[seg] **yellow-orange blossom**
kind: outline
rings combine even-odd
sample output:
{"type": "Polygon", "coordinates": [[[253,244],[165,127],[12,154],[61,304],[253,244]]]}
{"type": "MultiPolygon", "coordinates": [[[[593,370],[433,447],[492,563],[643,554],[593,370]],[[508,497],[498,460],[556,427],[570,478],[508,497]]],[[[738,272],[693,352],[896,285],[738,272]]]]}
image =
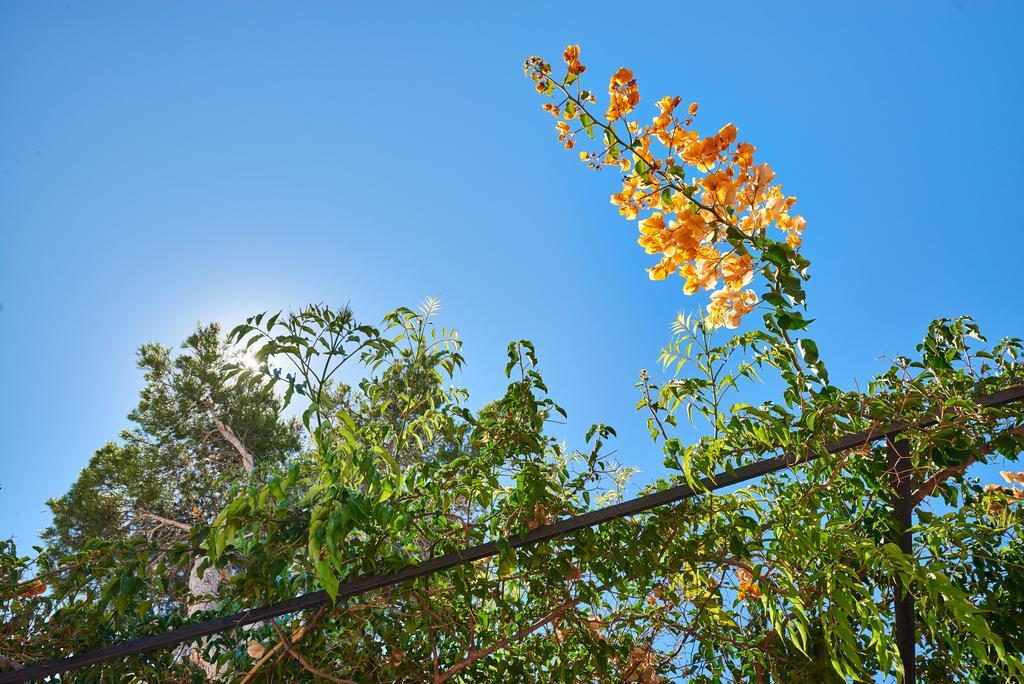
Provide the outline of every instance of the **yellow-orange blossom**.
{"type": "Polygon", "coordinates": [[[756,264],[743,246],[725,238],[730,228],[748,236],[763,234],[772,225],[784,232],[789,247],[798,248],[806,222],[801,216],[789,213],[797,198],[783,195],[781,185],[773,185],[774,173],[767,163],[755,164],[753,144],[737,141],[737,128],[731,123],[722,127],[714,136],[702,137],[690,127],[699,107],[690,103],[682,120],[677,113],[680,97],[664,97],[656,103],[659,112],[648,126],[626,118],[640,103],[639,89],[631,70],[620,67],[610,78],[608,105],[601,124],[585,107],[597,101],[591,92],[579,88],[577,78],[587,69],[579,62],[580,46],[569,45],[562,56],[567,65],[566,77],[559,83],[550,76],[551,67],[537,56],[527,59],[525,67],[540,93],[551,95],[557,90],[564,96],[560,104],[544,103],[543,109],[557,118],[558,138],[568,150],[574,147],[576,134],[582,130],[595,139],[595,129],[603,129],[603,148],[598,152],[581,151],[578,156],[592,168],[614,167],[626,173],[621,191],[610,197],[626,220],[639,220],[639,244],[650,254],[662,257],[648,272],[652,280],[661,280],[675,272],[685,279],[685,294],[712,289],[705,319],[710,326],[737,327],[743,315],[752,311],[759,297],[747,287],[754,278],[756,264]],[[659,143],[665,151],[657,157],[650,148],[659,143]],[[693,178],[684,184],[688,172],[693,178]]]}

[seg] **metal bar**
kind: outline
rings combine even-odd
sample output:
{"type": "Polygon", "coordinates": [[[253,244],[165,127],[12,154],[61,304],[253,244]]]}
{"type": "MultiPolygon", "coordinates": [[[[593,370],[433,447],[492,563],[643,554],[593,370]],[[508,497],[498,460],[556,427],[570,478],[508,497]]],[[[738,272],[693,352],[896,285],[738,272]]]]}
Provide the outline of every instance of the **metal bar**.
{"type": "MultiPolygon", "coordinates": [[[[893,521],[892,539],[899,547],[902,553],[909,556],[913,554],[912,524],[914,507],[912,502],[913,486],[909,444],[906,440],[889,440],[887,442],[889,468],[893,486],[892,506],[893,510],[893,521]]],[[[915,601],[912,584],[906,587],[898,576],[894,588],[894,638],[903,666],[903,684],[916,684],[916,664],[915,601]]]]}
{"type": "MultiPolygon", "coordinates": [[[[691,498],[702,492],[720,489],[785,469],[795,465],[869,443],[913,426],[922,427],[936,423],[938,419],[926,419],[917,423],[893,423],[847,435],[828,445],[823,452],[807,452],[801,457],[784,455],[766,459],[700,480],[698,489],[680,485],[538,528],[525,534],[501,540],[512,548],[531,546],[586,528],[691,498]]],[[[320,606],[330,600],[325,591],[317,591],[272,604],[176,629],[158,635],[127,641],[101,649],[8,673],[0,673],[0,684],[23,682],[195,640],[205,636],[302,610],[320,606]]],[[[463,564],[496,555],[499,549],[499,542],[488,542],[483,544],[440,556],[389,574],[367,576],[339,586],[337,599],[347,599],[369,591],[399,584],[463,564]]],[[[1024,399],[1024,384],[978,398],[977,403],[984,407],[994,407],[1024,399]]]]}

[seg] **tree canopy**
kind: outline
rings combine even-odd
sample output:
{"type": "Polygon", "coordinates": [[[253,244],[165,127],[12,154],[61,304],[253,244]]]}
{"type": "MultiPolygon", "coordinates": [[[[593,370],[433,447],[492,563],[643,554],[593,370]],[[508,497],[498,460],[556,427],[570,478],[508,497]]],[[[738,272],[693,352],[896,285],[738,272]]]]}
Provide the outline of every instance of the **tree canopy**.
{"type": "MultiPolygon", "coordinates": [[[[640,372],[637,403],[670,475],[644,485],[644,493],[700,479],[770,456],[807,454],[850,432],[900,422],[910,458],[915,546],[909,555],[894,544],[893,477],[886,443],[871,443],[745,484],[494,556],[410,582],[185,645],[79,671],[82,680],[322,680],[347,682],[664,681],[871,681],[902,678],[903,666],[892,637],[893,586],[914,587],[920,672],[927,681],[1007,681],[1024,674],[1024,549],[1020,537],[1023,474],[1006,472],[1007,487],[970,477],[971,465],[1019,459],[1024,444],[1024,420],[1019,406],[981,407],[976,398],[1023,382],[1021,339],[987,342],[970,318],[936,320],[912,355],[899,357],[861,391],[834,386],[809,332],[804,287],[810,264],[800,252],[805,222],[731,123],[705,138],[691,128],[699,107],[663,97],[651,124],[628,118],[641,104],[638,82],[625,67],[612,74],[606,106],[586,87],[579,46],[568,46],[563,76],[537,56],[525,64],[564,147],[576,149],[587,166],[624,174],[612,203],[639,227],[641,247],[659,257],[650,278],[682,275],[684,292],[712,291],[706,307],[678,319],[655,372],[640,372]],[[782,383],[780,399],[756,405],[736,403],[743,386],[769,377],[782,383]],[[763,324],[732,333],[757,310],[763,324]]],[[[457,332],[435,326],[436,301],[417,309],[398,308],[377,325],[362,324],[349,309],[322,305],[252,316],[222,339],[216,327],[200,328],[177,356],[155,344],[139,351],[146,382],[130,430],[100,450],[67,495],[53,502],[54,522],[36,559],[20,556],[9,541],[1,548],[0,668],[14,669],[320,589],[335,597],[340,583],[523,532],[620,500],[634,470],[611,455],[614,428],[595,424],[584,443],[571,448],[552,437],[549,422],[566,416],[543,380],[538,352],[527,339],[509,343],[506,393],[472,410],[467,391],[454,385],[464,361],[457,332]]]]}
{"type": "Polygon", "coordinates": [[[266,388],[255,388],[230,382],[224,367],[233,357],[216,325],[202,326],[184,341],[181,353],[174,357],[171,349],[159,344],[145,344],[138,351],[138,365],[145,379],[138,406],[128,415],[133,427],[121,433],[119,442],[111,442],[98,450],[67,494],[48,502],[55,521],[42,535],[49,548],[66,552],[82,550],[90,539],[119,540],[141,533],[152,534],[162,526],[191,525],[195,520],[210,519],[224,506],[240,472],[256,475],[284,462],[300,449],[299,425],[281,418],[281,402],[266,388]],[[243,453],[234,443],[246,445],[243,453]]]}

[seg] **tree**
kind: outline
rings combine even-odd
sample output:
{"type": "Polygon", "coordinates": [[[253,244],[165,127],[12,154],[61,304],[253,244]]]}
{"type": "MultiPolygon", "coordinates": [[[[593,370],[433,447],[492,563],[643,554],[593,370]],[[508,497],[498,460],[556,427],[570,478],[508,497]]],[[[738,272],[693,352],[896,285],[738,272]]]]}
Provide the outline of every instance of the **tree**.
{"type": "MultiPolygon", "coordinates": [[[[145,344],[138,351],[138,367],[144,371],[145,382],[138,406],[128,415],[134,426],[122,432],[120,440],[101,447],[66,494],[48,502],[54,515],[53,524],[41,535],[48,547],[48,558],[75,559],[54,562],[73,566],[90,561],[101,542],[111,564],[145,562],[162,568],[166,595],[154,600],[159,612],[169,616],[183,609],[186,615],[211,607],[221,578],[216,569],[200,569],[202,554],[184,568],[177,559],[168,566],[162,562],[167,553],[164,545],[186,538],[192,525],[210,519],[229,501],[229,492],[237,481],[266,475],[280,468],[298,452],[300,440],[298,423],[281,417],[281,402],[268,390],[229,382],[228,368],[236,355],[225,343],[217,325],[199,326],[183,343],[180,355],[159,344],[145,344]],[[146,552],[147,543],[159,545],[146,552]]],[[[141,583],[138,576],[121,573],[123,587],[141,583]]]]}
{"type": "Polygon", "coordinates": [[[270,391],[229,383],[226,367],[233,358],[216,325],[201,326],[183,342],[181,354],[173,355],[171,349],[159,344],[145,344],[138,351],[138,365],[146,378],[138,406],[128,415],[134,426],[121,433],[119,442],[111,442],[98,450],[66,495],[48,501],[55,520],[42,536],[51,549],[65,552],[80,551],[90,539],[112,540],[183,527],[187,530],[195,520],[210,519],[228,501],[228,492],[240,475],[252,477],[281,467],[299,448],[298,425],[281,418],[281,403],[270,391]]]}
{"type": "Polygon", "coordinates": [[[433,327],[436,305],[394,311],[379,328],[358,323],[348,310],[316,305],[296,312],[254,315],[228,335],[235,347],[252,352],[255,363],[229,366],[224,387],[298,403],[306,447],[275,469],[238,481],[215,518],[196,520],[169,551],[143,535],[44,562],[40,573],[51,589],[40,594],[11,548],[3,557],[10,590],[4,592],[5,631],[0,653],[19,664],[165,628],[186,618],[166,578],[201,562],[224,576],[212,612],[236,611],[323,588],[333,599],[319,610],[262,623],[169,653],[138,656],[81,674],[106,678],[187,676],[201,662],[207,676],[243,681],[271,678],[343,681],[746,681],[769,682],[899,679],[905,669],[891,636],[893,587],[914,587],[920,671],[931,681],[999,681],[1021,676],[1020,488],[979,483],[968,475],[972,464],[1018,459],[1024,446],[1024,423],[1019,406],[981,407],[977,397],[1022,382],[1022,342],[1014,337],[989,345],[969,318],[934,321],[913,357],[899,357],[861,393],[833,387],[808,330],[803,283],[810,271],[799,250],[804,222],[732,125],[704,138],[690,128],[697,106],[678,117],[679,98],[663,98],[651,125],[627,119],[640,103],[639,85],[626,68],[614,73],[603,113],[589,111],[597,96],[583,88],[579,47],[569,46],[561,78],[539,57],[525,63],[539,93],[558,97],[545,105],[566,148],[592,135],[597,149],[579,153],[588,166],[625,172],[623,189],[611,198],[629,220],[638,220],[642,246],[662,259],[649,272],[656,281],[680,272],[686,292],[713,291],[701,314],[680,317],[663,355],[664,378],[641,372],[638,403],[672,476],[647,484],[647,492],[703,478],[768,456],[808,454],[851,432],[901,422],[909,455],[916,547],[907,555],[891,540],[901,531],[891,509],[895,476],[885,443],[816,459],[732,491],[717,492],[498,555],[348,601],[334,601],[341,583],[542,526],[619,499],[631,471],[606,453],[615,430],[595,424],[580,449],[569,449],[548,435],[546,423],[564,412],[548,394],[533,345],[524,339],[508,345],[507,392],[478,411],[469,410],[467,393],[450,385],[463,360],[458,335],[433,327]],[[782,381],[781,399],[756,406],[733,403],[742,384],[770,375],[782,381]],[[757,309],[763,314],[761,327],[729,334],[757,309]],[[348,387],[337,381],[343,367],[363,380],[348,387]]]}

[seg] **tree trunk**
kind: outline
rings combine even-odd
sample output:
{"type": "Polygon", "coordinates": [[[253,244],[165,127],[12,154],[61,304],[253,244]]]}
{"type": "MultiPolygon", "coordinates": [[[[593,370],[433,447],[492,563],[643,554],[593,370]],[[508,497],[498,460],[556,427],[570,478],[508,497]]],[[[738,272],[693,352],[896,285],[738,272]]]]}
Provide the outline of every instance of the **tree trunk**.
{"type": "MultiPolygon", "coordinates": [[[[201,577],[198,572],[199,568],[207,559],[204,555],[194,560],[189,577],[189,602],[187,606],[187,616],[191,617],[194,613],[217,609],[218,603],[219,587],[223,578],[219,571],[211,565],[205,569],[201,577]]],[[[205,660],[202,653],[208,640],[205,638],[193,644],[188,659],[205,672],[207,680],[218,680],[222,674],[215,665],[205,660]]]]}
{"type": "MultiPolygon", "coordinates": [[[[198,568],[208,559],[205,555],[195,559],[190,572],[189,583],[189,602],[186,613],[189,617],[198,612],[217,609],[218,604],[219,588],[223,578],[219,570],[211,565],[199,577],[198,568]]],[[[255,458],[232,428],[221,420],[212,401],[207,404],[207,410],[219,434],[234,447],[240,456],[242,469],[247,479],[252,480],[255,468],[255,458]]],[[[221,679],[223,673],[219,668],[202,657],[208,639],[204,638],[193,645],[188,659],[205,672],[208,681],[221,679]]]]}

